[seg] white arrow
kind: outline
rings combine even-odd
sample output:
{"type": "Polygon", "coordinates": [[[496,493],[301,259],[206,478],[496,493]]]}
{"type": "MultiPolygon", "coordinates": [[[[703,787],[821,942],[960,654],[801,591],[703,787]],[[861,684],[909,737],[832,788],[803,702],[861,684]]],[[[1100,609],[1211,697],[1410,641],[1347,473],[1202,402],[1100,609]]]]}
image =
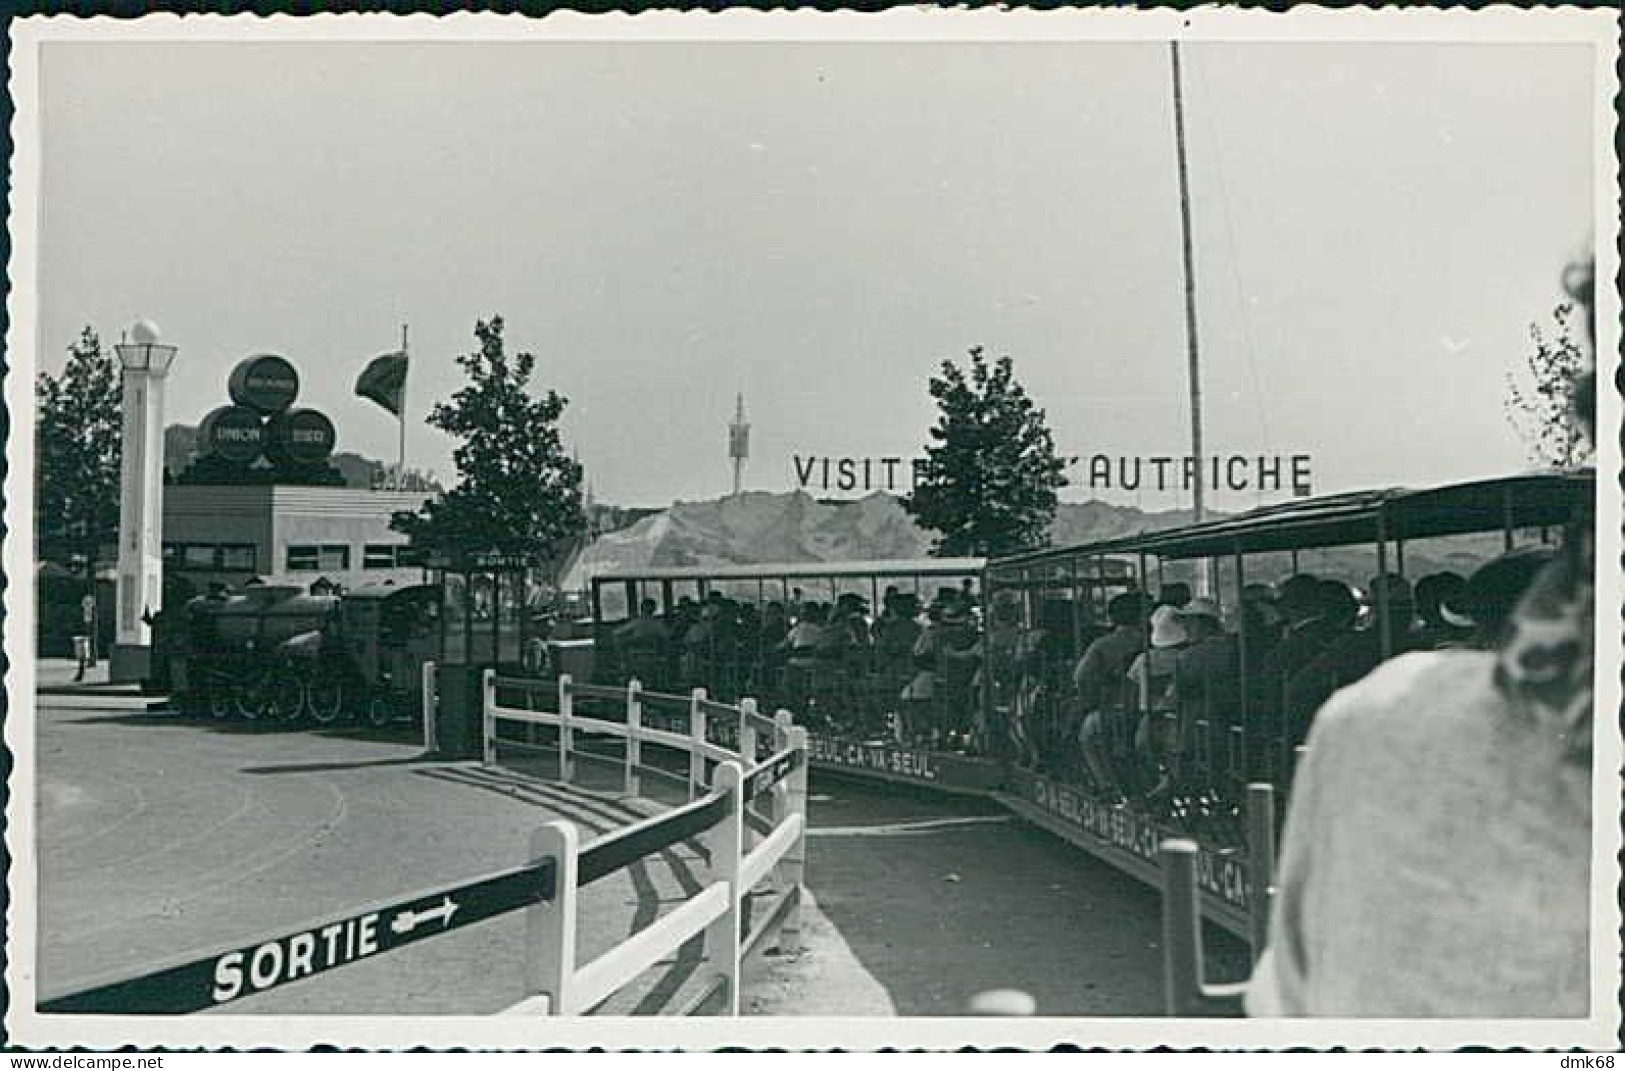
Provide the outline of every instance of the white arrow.
{"type": "Polygon", "coordinates": [[[400,912],[391,920],[391,931],[399,936],[412,932],[419,923],[440,919],[443,930],[448,926],[457,909],[457,905],[449,896],[444,896],[440,906],[419,912],[405,911],[400,912]]]}

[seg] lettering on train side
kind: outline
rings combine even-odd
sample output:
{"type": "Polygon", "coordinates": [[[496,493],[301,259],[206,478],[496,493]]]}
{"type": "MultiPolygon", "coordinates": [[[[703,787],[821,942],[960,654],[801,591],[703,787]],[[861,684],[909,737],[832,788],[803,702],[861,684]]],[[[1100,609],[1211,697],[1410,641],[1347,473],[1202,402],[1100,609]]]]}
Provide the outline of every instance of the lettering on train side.
{"type": "Polygon", "coordinates": [[[868,746],[848,741],[814,737],[809,742],[810,757],[814,761],[854,769],[869,770],[924,780],[936,781],[939,777],[929,753],[887,746],[868,746]]]}
{"type": "MultiPolygon", "coordinates": [[[[1023,785],[1023,793],[1039,808],[1068,822],[1102,843],[1149,861],[1156,861],[1158,843],[1172,833],[1134,811],[1105,804],[1082,792],[1042,778],[1034,778],[1023,785]]],[[[1220,853],[1202,845],[1198,854],[1197,877],[1200,888],[1238,907],[1246,907],[1248,902],[1245,867],[1241,859],[1233,853],[1220,853]]]]}

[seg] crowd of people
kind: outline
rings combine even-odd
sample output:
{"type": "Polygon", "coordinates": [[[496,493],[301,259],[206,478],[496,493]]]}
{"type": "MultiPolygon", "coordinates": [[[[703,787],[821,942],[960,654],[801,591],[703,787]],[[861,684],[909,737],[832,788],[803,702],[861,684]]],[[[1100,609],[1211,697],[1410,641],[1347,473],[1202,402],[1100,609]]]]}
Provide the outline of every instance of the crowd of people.
{"type": "Polygon", "coordinates": [[[1361,678],[1387,658],[1407,651],[1493,647],[1516,600],[1552,555],[1544,546],[1508,552],[1466,577],[1447,571],[1424,576],[1415,586],[1395,574],[1374,578],[1363,593],[1341,580],[1298,573],[1277,585],[1250,583],[1230,608],[1175,581],[1153,593],[1128,590],[1108,600],[1102,621],[1090,603],[997,590],[984,608],[971,582],[939,589],[928,604],[914,593],[888,589],[877,614],[855,593],[826,602],[796,598],[757,605],[712,593],[699,600],[684,598],[665,614],[649,599],[600,646],[604,667],[615,679],[637,678],[647,690],[680,693],[702,686],[719,701],[754,695],[766,706],[788,708],[815,730],[919,747],[991,756],[1090,786],[1100,796],[1185,808],[1199,798],[1223,811],[1250,778],[1283,781],[1320,708],[1335,691],[1361,678]]]}

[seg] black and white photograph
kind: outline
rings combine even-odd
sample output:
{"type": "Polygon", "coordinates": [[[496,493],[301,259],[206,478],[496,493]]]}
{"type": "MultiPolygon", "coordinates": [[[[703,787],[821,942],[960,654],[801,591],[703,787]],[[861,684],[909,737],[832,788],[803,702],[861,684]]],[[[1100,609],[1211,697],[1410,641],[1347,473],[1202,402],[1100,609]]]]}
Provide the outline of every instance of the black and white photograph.
{"type": "Polygon", "coordinates": [[[22,1048],[791,1048],[1617,1048],[1620,1035],[1620,493],[1616,13],[1564,5],[1535,9],[754,12],[520,16],[34,17],[13,21],[4,638],[9,717],[7,1036],[22,1048]]]}

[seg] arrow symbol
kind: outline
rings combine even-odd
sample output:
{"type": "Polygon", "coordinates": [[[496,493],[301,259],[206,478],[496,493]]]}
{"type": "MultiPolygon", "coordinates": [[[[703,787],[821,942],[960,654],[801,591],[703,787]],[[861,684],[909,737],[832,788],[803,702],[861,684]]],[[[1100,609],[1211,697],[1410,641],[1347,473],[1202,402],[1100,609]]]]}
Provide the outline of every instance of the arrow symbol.
{"type": "Polygon", "coordinates": [[[437,919],[441,922],[442,930],[448,927],[452,917],[457,910],[457,904],[448,895],[443,897],[442,902],[438,907],[418,912],[404,911],[397,913],[391,921],[391,931],[398,935],[410,934],[419,924],[437,919]]]}

